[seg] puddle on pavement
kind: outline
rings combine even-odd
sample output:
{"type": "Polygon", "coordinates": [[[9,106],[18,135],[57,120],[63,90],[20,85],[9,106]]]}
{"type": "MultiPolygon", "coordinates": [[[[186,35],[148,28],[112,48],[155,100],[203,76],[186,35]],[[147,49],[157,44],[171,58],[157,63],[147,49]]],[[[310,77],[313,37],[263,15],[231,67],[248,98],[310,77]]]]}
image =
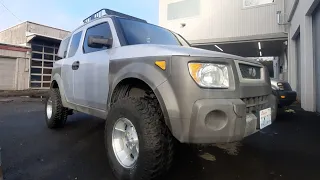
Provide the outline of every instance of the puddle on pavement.
{"type": "Polygon", "coordinates": [[[198,156],[208,161],[216,161],[216,157],[213,155],[209,153],[205,153],[201,155],[198,156]]]}
{"type": "Polygon", "coordinates": [[[215,146],[221,149],[227,153],[227,154],[235,156],[239,154],[240,148],[243,145],[239,142],[236,142],[232,143],[219,143],[212,146],[215,146]]]}

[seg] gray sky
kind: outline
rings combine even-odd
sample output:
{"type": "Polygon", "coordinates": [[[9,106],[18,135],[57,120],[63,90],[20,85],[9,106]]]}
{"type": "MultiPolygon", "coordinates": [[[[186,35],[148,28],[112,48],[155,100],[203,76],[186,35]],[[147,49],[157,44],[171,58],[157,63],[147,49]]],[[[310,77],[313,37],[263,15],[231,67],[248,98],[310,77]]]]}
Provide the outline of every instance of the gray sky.
{"type": "Polygon", "coordinates": [[[9,12],[0,4],[0,31],[24,21],[30,21],[63,29],[71,31],[81,24],[83,19],[95,12],[103,8],[107,8],[138,17],[144,19],[153,24],[158,24],[158,0],[96,0],[92,1],[86,0],[55,0],[51,1],[47,0],[0,0],[7,8],[15,14],[18,18],[14,16],[9,12]]]}

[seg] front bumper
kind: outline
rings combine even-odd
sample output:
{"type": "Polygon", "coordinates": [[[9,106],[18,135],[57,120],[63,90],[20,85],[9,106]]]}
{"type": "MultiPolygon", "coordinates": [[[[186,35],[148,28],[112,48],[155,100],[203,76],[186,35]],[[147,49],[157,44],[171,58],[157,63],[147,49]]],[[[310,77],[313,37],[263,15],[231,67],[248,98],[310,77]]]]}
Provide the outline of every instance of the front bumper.
{"type": "Polygon", "coordinates": [[[296,101],[297,95],[298,94],[294,91],[276,91],[279,104],[279,105],[283,107],[284,106],[289,106],[296,101]]]}
{"type": "MultiPolygon", "coordinates": [[[[237,141],[256,131],[258,122],[258,116],[256,110],[266,109],[272,106],[266,103],[271,103],[268,99],[272,93],[270,81],[266,68],[256,63],[252,63],[226,58],[202,57],[195,57],[173,56],[171,60],[171,66],[166,70],[171,73],[167,80],[160,85],[156,87],[154,91],[158,99],[164,115],[165,122],[171,131],[174,137],[183,143],[207,143],[228,142],[237,141]],[[229,69],[229,89],[205,88],[200,88],[192,78],[188,69],[188,62],[203,62],[227,64],[229,69]],[[261,79],[246,79],[242,77],[242,73],[239,64],[247,64],[261,68],[261,79]],[[223,119],[215,121],[215,117],[223,119]]],[[[276,106],[276,99],[272,94],[274,101],[274,106],[276,106]]]]}
{"type": "MultiPolygon", "coordinates": [[[[256,132],[259,128],[259,112],[251,112],[247,113],[247,108],[245,103],[240,99],[203,99],[195,102],[194,106],[193,104],[192,115],[190,121],[189,129],[185,129],[181,132],[184,132],[179,139],[181,142],[194,143],[208,143],[231,142],[238,141],[256,132]]],[[[272,120],[276,119],[275,118],[276,110],[276,101],[274,95],[268,95],[268,103],[264,104],[264,108],[272,108],[272,120]]]]}

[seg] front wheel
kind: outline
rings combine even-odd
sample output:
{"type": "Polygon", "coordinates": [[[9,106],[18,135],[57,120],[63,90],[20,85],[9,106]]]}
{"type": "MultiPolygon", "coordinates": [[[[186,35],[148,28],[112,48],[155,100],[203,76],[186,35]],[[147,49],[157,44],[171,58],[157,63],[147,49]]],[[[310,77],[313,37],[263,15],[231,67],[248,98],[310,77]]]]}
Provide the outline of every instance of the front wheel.
{"type": "Polygon", "coordinates": [[[49,93],[49,95],[46,100],[45,111],[45,115],[46,121],[48,128],[52,129],[62,127],[65,125],[67,119],[68,113],[68,109],[64,107],[63,107],[60,94],[59,89],[51,89],[49,93]]]}
{"type": "Polygon", "coordinates": [[[169,130],[166,129],[167,127],[159,114],[153,100],[141,98],[132,98],[128,97],[117,101],[112,105],[107,118],[105,130],[105,144],[110,165],[116,177],[121,180],[136,179],[154,179],[160,177],[167,171],[168,161],[171,155],[167,152],[171,147],[168,136],[172,136],[169,130]]]}

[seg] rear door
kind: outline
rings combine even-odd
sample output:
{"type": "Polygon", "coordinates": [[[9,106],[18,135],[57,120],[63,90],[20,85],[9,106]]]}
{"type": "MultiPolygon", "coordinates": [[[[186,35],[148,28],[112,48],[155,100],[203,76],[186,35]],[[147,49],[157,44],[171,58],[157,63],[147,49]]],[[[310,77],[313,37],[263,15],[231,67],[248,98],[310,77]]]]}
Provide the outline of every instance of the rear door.
{"type": "Polygon", "coordinates": [[[106,47],[100,48],[93,48],[88,46],[88,37],[93,35],[94,36],[100,36],[106,38],[113,38],[111,30],[112,20],[110,19],[102,19],[97,21],[86,29],[83,40],[82,45],[81,52],[81,56],[77,59],[79,62],[79,69],[74,72],[74,96],[76,104],[83,106],[97,109],[102,110],[106,110],[106,107],[109,89],[109,79],[108,81],[109,68],[110,52],[112,48],[107,49],[106,47]]]}
{"type": "Polygon", "coordinates": [[[63,80],[63,84],[66,98],[68,102],[73,103],[75,103],[74,98],[74,85],[73,87],[74,80],[75,62],[77,62],[77,60],[76,55],[79,48],[82,32],[83,31],[79,30],[72,34],[71,40],[69,44],[68,53],[64,52],[64,57],[62,66],[61,71],[61,76],[63,80]]]}

